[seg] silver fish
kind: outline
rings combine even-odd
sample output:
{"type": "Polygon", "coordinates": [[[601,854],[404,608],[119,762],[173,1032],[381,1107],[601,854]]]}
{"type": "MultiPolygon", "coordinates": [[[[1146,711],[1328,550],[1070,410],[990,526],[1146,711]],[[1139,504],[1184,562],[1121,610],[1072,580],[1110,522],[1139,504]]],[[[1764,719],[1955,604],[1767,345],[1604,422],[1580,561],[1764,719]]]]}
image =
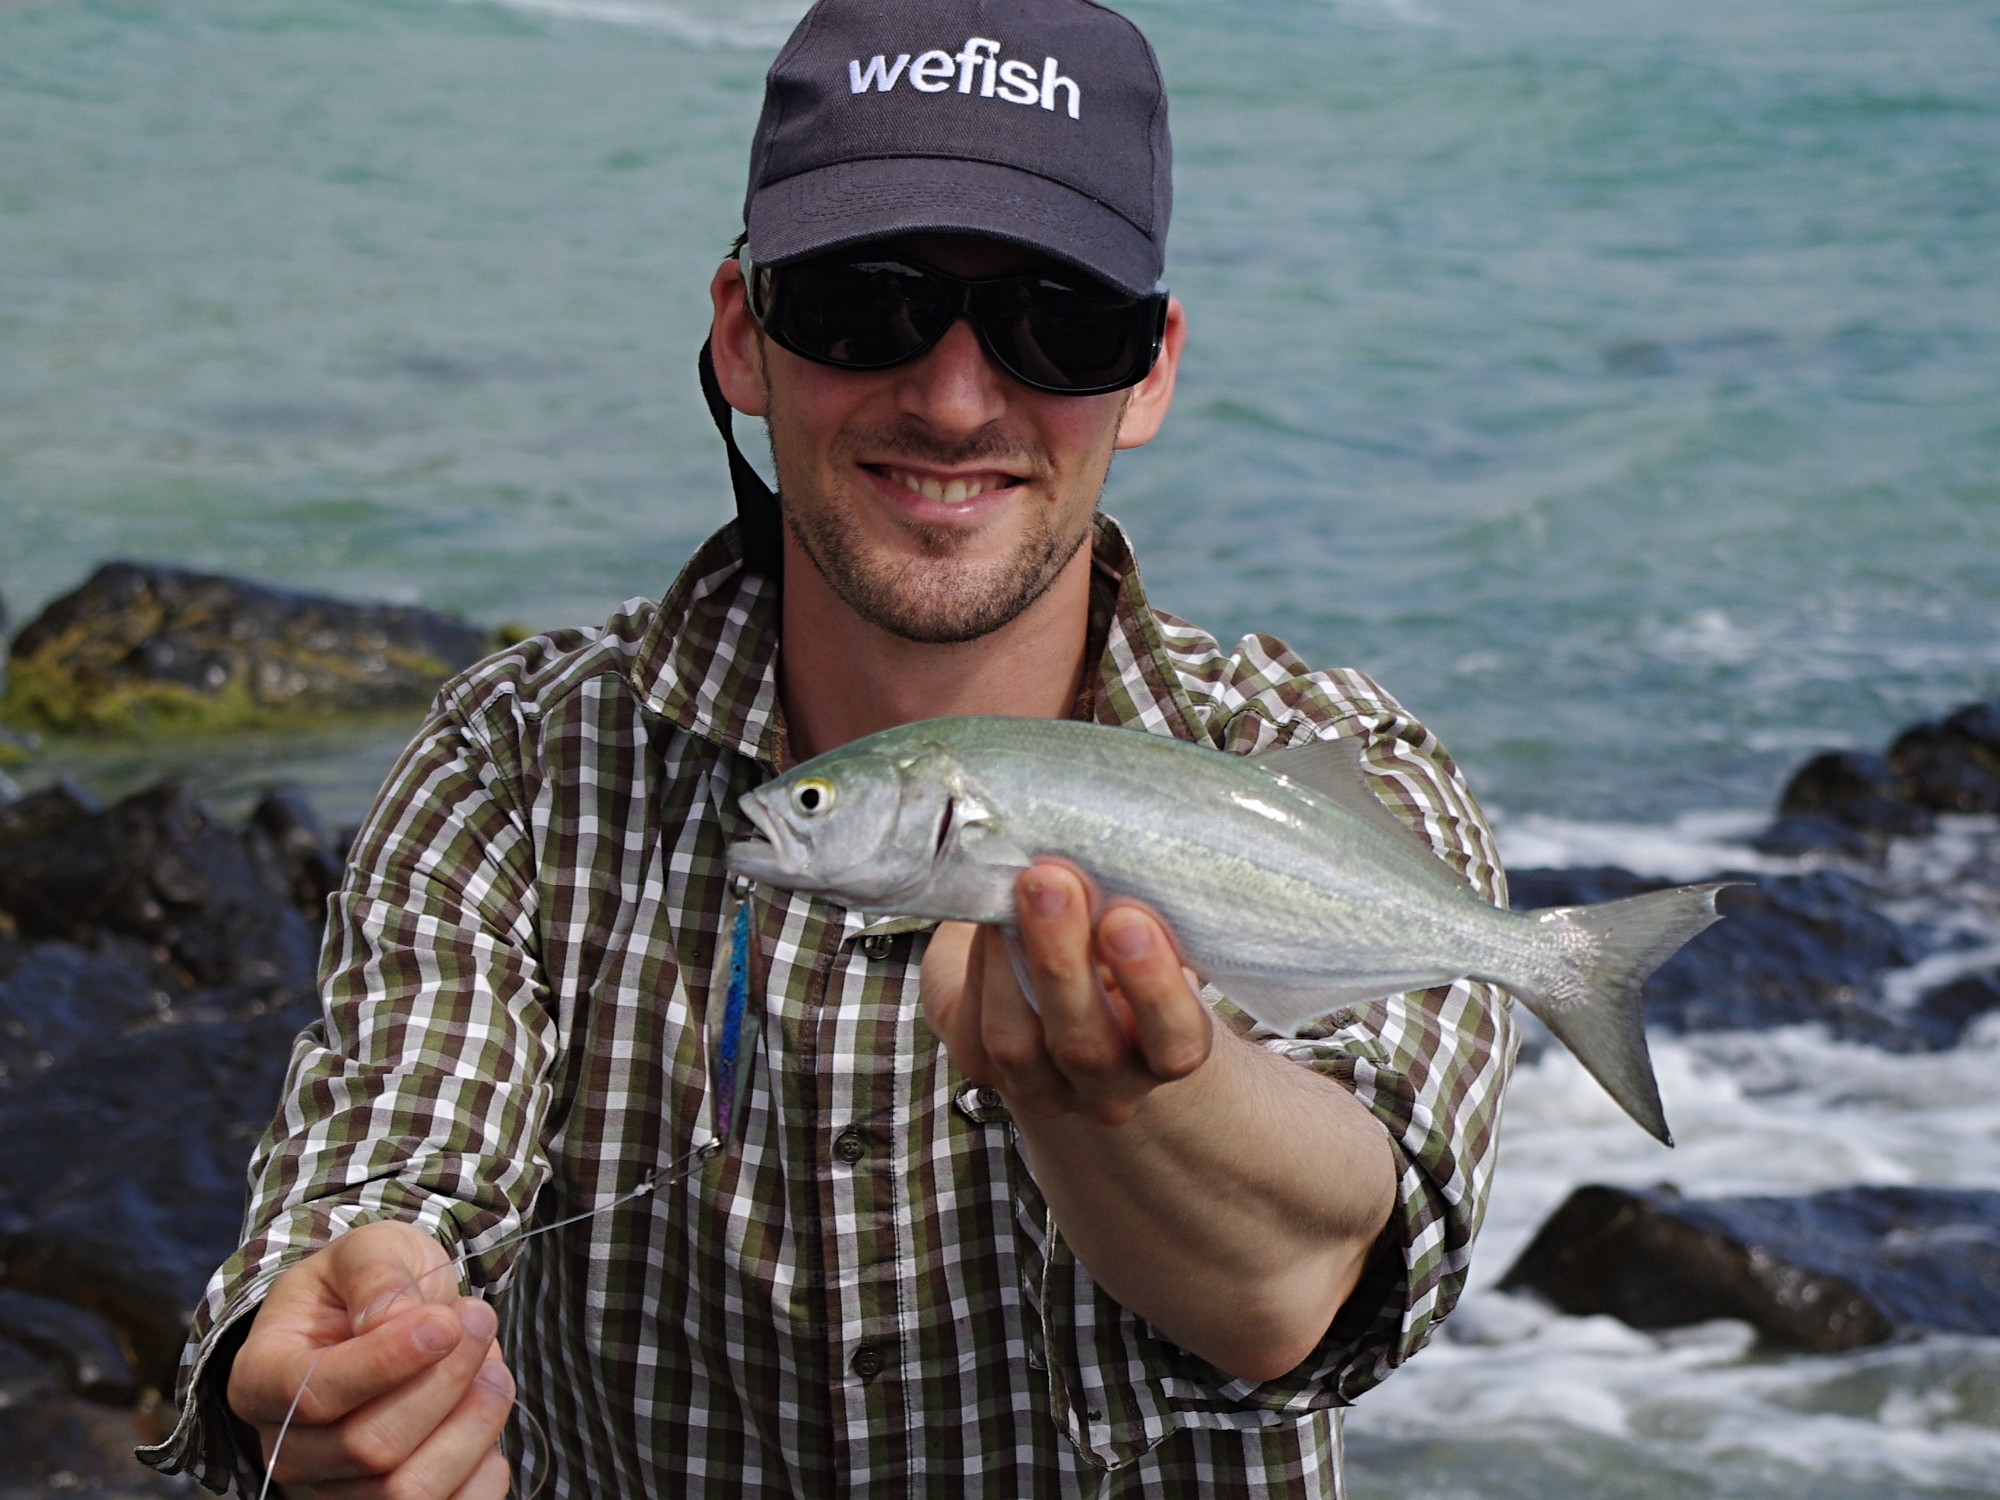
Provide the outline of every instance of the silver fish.
{"type": "Polygon", "coordinates": [[[1689,939],[1718,919],[1714,895],[1729,882],[1684,886],[1605,903],[1517,913],[1490,905],[1369,790],[1359,738],[1331,739],[1247,758],[1164,737],[1073,722],[999,717],[956,717],[911,722],[844,745],[743,796],[740,806],[761,835],[729,847],[729,868],[760,883],[819,896],[864,912],[1015,925],[1015,878],[1038,856],[1063,856],[1088,873],[1108,896],[1131,896],[1155,908],[1175,930],[1188,962],[1245,1012],[1282,1034],[1347,1004],[1473,977],[1502,985],[1539,1017],[1640,1125],[1671,1145],[1642,1026],[1642,981],[1689,939]]]}

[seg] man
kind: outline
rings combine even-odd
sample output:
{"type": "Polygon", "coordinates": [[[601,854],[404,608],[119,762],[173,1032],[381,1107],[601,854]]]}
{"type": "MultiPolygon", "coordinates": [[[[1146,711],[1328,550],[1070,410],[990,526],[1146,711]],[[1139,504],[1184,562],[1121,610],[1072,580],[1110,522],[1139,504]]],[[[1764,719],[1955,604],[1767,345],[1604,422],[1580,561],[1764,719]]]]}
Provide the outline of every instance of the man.
{"type": "Polygon", "coordinates": [[[1481,1209],[1513,1034],[1499,997],[1476,983],[1344,1009],[1303,1040],[1262,1037],[1197,994],[1161,921],[1047,860],[1020,877],[1018,914],[1036,1012],[989,932],[883,922],[768,890],[756,898],[763,1041],[734,1147],[676,1181],[668,1169],[702,1139],[726,842],[746,830],[735,800],[781,767],[889,725],[943,713],[1077,716],[1250,752],[1319,735],[1363,735],[1377,791],[1492,899],[1502,880],[1481,818],[1437,743],[1359,673],[1309,673],[1274,640],[1251,636],[1233,652],[1147,606],[1123,533],[1095,510],[1112,451],[1148,442],[1166,415],[1186,334],[1182,309],[1158,290],[1170,194],[1164,96],[1151,50],[1129,23],[1086,0],[821,0],[774,64],[751,167],[745,252],[713,277],[712,389],[769,427],[783,517],[730,444],[740,520],[703,546],[659,606],[637,601],[599,630],[536,637],[455,679],[386,785],[330,911],[324,1025],[302,1037],[280,1117],[256,1158],[248,1235],[198,1314],[180,1427],[152,1459],[253,1486],[285,1427],[272,1474],[290,1495],[497,1498],[511,1479],[495,1443],[518,1402],[522,1491],[585,1496],[1338,1494],[1338,1411],[1420,1346],[1457,1297],[1481,1209]]]}

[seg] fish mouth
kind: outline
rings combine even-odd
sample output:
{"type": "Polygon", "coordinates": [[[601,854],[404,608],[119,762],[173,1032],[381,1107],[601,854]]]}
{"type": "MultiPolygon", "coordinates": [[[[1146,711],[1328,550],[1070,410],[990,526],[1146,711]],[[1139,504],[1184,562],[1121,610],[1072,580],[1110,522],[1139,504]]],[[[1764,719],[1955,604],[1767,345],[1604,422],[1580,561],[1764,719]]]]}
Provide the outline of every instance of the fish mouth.
{"type": "Polygon", "coordinates": [[[790,884],[807,873],[810,863],[809,852],[803,842],[780,820],[772,817],[748,797],[744,797],[738,805],[761,836],[730,843],[725,853],[726,864],[733,873],[757,881],[767,881],[774,884],[790,884]]]}

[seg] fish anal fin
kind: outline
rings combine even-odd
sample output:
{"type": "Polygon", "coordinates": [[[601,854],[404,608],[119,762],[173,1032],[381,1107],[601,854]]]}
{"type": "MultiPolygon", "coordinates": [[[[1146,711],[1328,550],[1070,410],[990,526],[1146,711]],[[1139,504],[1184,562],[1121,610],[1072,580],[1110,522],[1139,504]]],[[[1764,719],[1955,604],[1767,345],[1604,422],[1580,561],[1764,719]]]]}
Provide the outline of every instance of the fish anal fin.
{"type": "Polygon", "coordinates": [[[1306,1024],[1352,1004],[1379,999],[1438,982],[1434,977],[1406,985],[1394,979],[1342,983],[1313,978],[1296,981],[1278,980],[1265,975],[1216,973],[1205,977],[1237,1008],[1272,1030],[1286,1036],[1293,1036],[1306,1024]]]}
{"type": "Polygon", "coordinates": [[[1459,888],[1465,886],[1461,875],[1445,863],[1423,835],[1396,816],[1369,785],[1364,762],[1366,742],[1357,735],[1331,739],[1319,739],[1250,757],[1250,763],[1273,775],[1304,788],[1335,803],[1363,821],[1426,857],[1459,888]]]}

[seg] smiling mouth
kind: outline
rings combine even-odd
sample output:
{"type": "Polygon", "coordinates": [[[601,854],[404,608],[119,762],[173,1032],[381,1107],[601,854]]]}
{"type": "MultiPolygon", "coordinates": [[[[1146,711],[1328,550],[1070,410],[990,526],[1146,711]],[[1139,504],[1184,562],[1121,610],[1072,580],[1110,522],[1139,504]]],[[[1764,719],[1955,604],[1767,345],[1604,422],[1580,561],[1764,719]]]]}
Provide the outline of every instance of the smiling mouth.
{"type": "Polygon", "coordinates": [[[1019,477],[994,471],[945,477],[914,472],[887,465],[865,465],[873,472],[930,501],[947,505],[956,505],[990,492],[1016,486],[1025,481],[1019,477]]]}

